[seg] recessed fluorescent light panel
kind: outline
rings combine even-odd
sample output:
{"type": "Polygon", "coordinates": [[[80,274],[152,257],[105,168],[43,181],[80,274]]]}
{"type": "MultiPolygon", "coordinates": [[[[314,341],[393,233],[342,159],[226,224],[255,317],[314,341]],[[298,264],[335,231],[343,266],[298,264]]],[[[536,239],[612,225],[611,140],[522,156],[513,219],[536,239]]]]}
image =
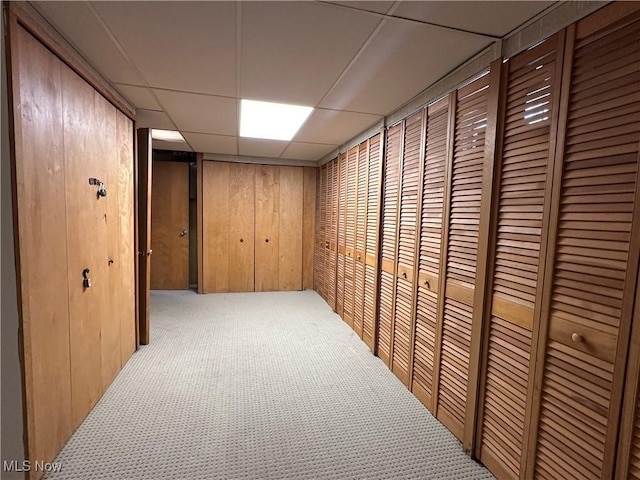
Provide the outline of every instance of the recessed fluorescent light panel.
{"type": "Polygon", "coordinates": [[[242,137],[277,140],[290,141],[294,136],[313,110],[313,108],[309,107],[275,103],[241,99],[240,136],[242,137]]]}
{"type": "Polygon", "coordinates": [[[176,131],[164,130],[152,129],[152,138],[156,140],[160,140],[170,142],[186,142],[180,133],[180,132],[176,131]]]}

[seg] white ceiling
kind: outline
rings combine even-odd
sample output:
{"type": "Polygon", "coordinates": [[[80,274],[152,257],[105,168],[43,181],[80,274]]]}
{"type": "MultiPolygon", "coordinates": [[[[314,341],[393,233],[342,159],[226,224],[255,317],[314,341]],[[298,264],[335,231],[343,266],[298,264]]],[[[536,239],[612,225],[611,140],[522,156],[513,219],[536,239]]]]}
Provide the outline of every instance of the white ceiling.
{"type": "Polygon", "coordinates": [[[42,1],[34,5],[138,110],[138,126],[181,131],[188,144],[153,143],[155,147],[217,154],[317,160],[377,122],[491,43],[532,18],[555,2],[443,1],[405,1],[285,2],[243,1],[152,2],[130,1],[64,2],[42,1]],[[291,142],[238,138],[239,102],[241,98],[281,102],[317,107],[291,142]]]}

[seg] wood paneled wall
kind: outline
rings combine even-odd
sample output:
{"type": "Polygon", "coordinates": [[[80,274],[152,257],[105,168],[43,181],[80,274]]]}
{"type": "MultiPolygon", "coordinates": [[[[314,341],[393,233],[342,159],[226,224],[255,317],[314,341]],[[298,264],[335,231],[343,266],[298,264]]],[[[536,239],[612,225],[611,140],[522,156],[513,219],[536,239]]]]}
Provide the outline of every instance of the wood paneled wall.
{"type": "Polygon", "coordinates": [[[328,193],[338,189],[338,254],[336,282],[332,285],[325,268],[315,273],[324,297],[336,290],[336,310],[364,339],[368,312],[373,312],[373,350],[438,419],[462,441],[464,449],[482,461],[499,479],[560,478],[640,478],[640,331],[637,287],[640,250],[640,10],[637,4],[613,3],[513,58],[493,62],[490,71],[387,129],[380,170],[360,156],[370,148],[371,140],[352,148],[321,169],[318,205],[331,205],[328,193]],[[359,263],[364,241],[376,249],[366,251],[366,259],[379,261],[369,278],[359,263]],[[375,284],[376,298],[368,300],[362,286],[375,284]],[[381,212],[375,229],[368,208],[381,212]],[[382,184],[382,189],[368,189],[365,182],[382,184]],[[329,173],[337,166],[338,180],[329,173]]]}
{"type": "Polygon", "coordinates": [[[310,287],[312,282],[313,266],[322,260],[317,256],[323,252],[316,247],[314,255],[312,229],[314,224],[316,192],[316,178],[315,169],[292,167],[204,161],[201,168],[202,206],[202,243],[203,247],[201,275],[202,293],[299,290],[310,287]]]}
{"type": "MultiPolygon", "coordinates": [[[[16,240],[26,412],[27,456],[31,462],[52,460],[95,405],[136,347],[135,328],[134,171],[133,122],[21,25],[12,13],[10,17],[10,62],[12,86],[16,240]],[[98,196],[98,186],[90,184],[90,177],[104,181],[106,196],[98,196]],[[88,274],[92,284],[84,285],[83,270],[88,274]]],[[[32,472],[30,478],[38,478],[43,472],[32,472]]]]}

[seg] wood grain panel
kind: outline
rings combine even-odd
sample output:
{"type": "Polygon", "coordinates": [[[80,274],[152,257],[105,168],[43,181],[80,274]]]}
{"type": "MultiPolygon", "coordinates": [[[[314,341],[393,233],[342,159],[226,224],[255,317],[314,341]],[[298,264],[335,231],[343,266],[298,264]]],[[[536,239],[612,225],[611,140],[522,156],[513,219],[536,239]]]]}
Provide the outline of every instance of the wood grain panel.
{"type": "MultiPolygon", "coordinates": [[[[228,292],[249,292],[254,291],[255,257],[255,244],[255,165],[235,163],[229,163],[228,168],[228,188],[222,191],[228,191],[228,233],[222,236],[228,239],[228,259],[223,260],[228,270],[228,292]]],[[[300,251],[299,258],[302,262],[302,251],[300,251]]],[[[302,209],[302,199],[300,199],[300,206],[302,209]]]]}
{"type": "Polygon", "coordinates": [[[381,135],[379,134],[369,139],[369,156],[368,161],[366,223],[365,256],[364,306],[363,323],[363,340],[373,352],[375,348],[377,299],[377,268],[379,227],[381,175],[382,162],[381,157],[381,135]]]}
{"type": "Polygon", "coordinates": [[[203,271],[204,275],[203,288],[203,293],[220,293],[229,292],[230,266],[229,262],[230,254],[229,248],[230,244],[230,163],[205,161],[202,166],[203,212],[203,271]]]}
{"type": "MultiPolygon", "coordinates": [[[[280,197],[279,202],[279,219],[280,223],[278,237],[279,260],[278,271],[278,291],[302,290],[302,256],[303,190],[303,172],[301,167],[293,167],[279,166],[280,185],[279,192],[280,197]]],[[[331,289],[328,284],[326,290],[331,289]]]]}
{"type": "Polygon", "coordinates": [[[520,478],[521,466],[526,459],[524,447],[534,311],[539,315],[543,277],[538,273],[544,269],[544,255],[549,217],[551,177],[553,170],[553,149],[552,134],[557,128],[557,108],[562,58],[561,35],[556,36],[511,59],[502,68],[507,84],[501,99],[503,112],[502,141],[496,177],[495,237],[491,263],[491,298],[485,360],[483,365],[480,414],[481,432],[478,443],[479,456],[499,478],[520,478]]]}
{"type": "Polygon", "coordinates": [[[395,279],[396,252],[397,238],[399,194],[400,170],[400,163],[402,144],[402,125],[398,124],[387,130],[385,155],[383,169],[383,186],[381,222],[381,239],[380,256],[383,266],[386,261],[393,265],[391,273],[381,269],[379,292],[379,317],[377,354],[385,363],[389,364],[391,352],[392,332],[392,326],[394,311],[395,279]]]}
{"type": "Polygon", "coordinates": [[[401,169],[400,190],[398,247],[396,272],[398,276],[396,290],[393,330],[392,370],[407,386],[409,382],[411,349],[413,345],[412,334],[414,276],[414,264],[416,256],[416,247],[419,201],[419,190],[424,137],[423,111],[420,111],[405,120],[403,144],[403,159],[401,169]]]}
{"type": "Polygon", "coordinates": [[[302,254],[303,270],[303,274],[302,289],[314,289],[314,266],[315,252],[314,250],[315,244],[314,240],[315,236],[315,220],[316,190],[317,168],[313,167],[303,167],[303,189],[304,193],[303,230],[303,250],[302,254]]]}
{"type": "Polygon", "coordinates": [[[90,176],[106,181],[109,169],[102,159],[104,144],[98,137],[105,135],[106,125],[100,115],[104,113],[93,89],[67,67],[62,66],[62,87],[65,149],[64,147],[67,218],[67,242],[70,254],[68,258],[69,292],[69,306],[72,395],[72,429],[77,428],[99,399],[103,391],[102,377],[101,332],[109,290],[106,253],[108,236],[108,197],[97,197],[97,187],[89,184],[88,180],[90,176]],[[89,268],[92,287],[84,289],[82,271],[89,268]]]}
{"type": "Polygon", "coordinates": [[[445,98],[428,107],[425,161],[424,165],[419,252],[418,264],[419,276],[416,304],[416,319],[412,383],[411,390],[428,408],[432,409],[434,362],[436,342],[436,331],[439,282],[443,227],[443,213],[445,182],[446,154],[449,131],[449,97],[445,98]]]}
{"type": "Polygon", "coordinates": [[[119,296],[118,303],[120,311],[120,334],[121,354],[120,365],[124,365],[136,349],[135,301],[135,265],[137,261],[137,253],[135,249],[134,206],[134,161],[133,122],[120,112],[116,112],[116,122],[118,157],[117,169],[118,175],[117,183],[119,226],[119,245],[118,256],[120,267],[119,296]]]}
{"type": "Polygon", "coordinates": [[[558,154],[557,209],[554,213],[554,269],[543,317],[551,319],[540,369],[542,379],[537,421],[535,474],[588,478],[609,478],[612,473],[620,405],[618,400],[622,387],[620,345],[624,345],[631,320],[638,259],[637,177],[640,140],[640,83],[637,78],[640,40],[640,20],[630,23],[618,23],[573,41],[573,29],[569,29],[568,54],[572,53],[572,64],[567,62],[566,88],[563,84],[563,106],[567,112],[562,147],[558,154]],[[571,342],[553,325],[569,321],[575,328],[571,342]],[[610,340],[614,335],[618,350],[602,355],[610,340]],[[607,58],[602,62],[594,62],[595,58],[607,58]]]}
{"type": "Polygon", "coordinates": [[[61,67],[58,59],[11,18],[10,30],[11,70],[13,89],[14,170],[15,177],[14,203],[17,233],[16,243],[19,266],[17,270],[22,322],[21,330],[24,361],[26,434],[28,458],[52,461],[72,434],[71,390],[69,336],[69,281],[67,265],[66,198],[63,134],[61,67]]]}
{"type": "Polygon", "coordinates": [[[186,290],[189,286],[189,248],[188,237],[180,234],[184,231],[188,232],[189,218],[189,167],[187,163],[154,161],[153,165],[152,206],[152,220],[151,243],[153,254],[151,258],[151,289],[173,289],[186,290]]]}
{"type": "Polygon", "coordinates": [[[452,167],[446,266],[446,287],[443,309],[443,320],[438,378],[436,415],[460,440],[464,431],[473,312],[473,301],[462,301],[450,295],[454,291],[473,291],[475,285],[478,248],[484,155],[489,76],[485,75],[457,91],[455,134],[453,145],[453,163],[452,167]]]}
{"type": "Polygon", "coordinates": [[[255,216],[256,220],[255,257],[255,291],[277,291],[279,287],[279,237],[280,215],[280,167],[274,166],[261,165],[256,167],[256,203],[255,216]]]}
{"type": "MultiPolygon", "coordinates": [[[[139,344],[145,345],[149,343],[150,337],[150,299],[151,225],[152,161],[152,141],[150,128],[137,129],[137,174],[138,178],[137,205],[138,264],[139,277],[138,282],[138,338],[139,344]]],[[[203,275],[198,281],[203,282],[203,275]]]]}

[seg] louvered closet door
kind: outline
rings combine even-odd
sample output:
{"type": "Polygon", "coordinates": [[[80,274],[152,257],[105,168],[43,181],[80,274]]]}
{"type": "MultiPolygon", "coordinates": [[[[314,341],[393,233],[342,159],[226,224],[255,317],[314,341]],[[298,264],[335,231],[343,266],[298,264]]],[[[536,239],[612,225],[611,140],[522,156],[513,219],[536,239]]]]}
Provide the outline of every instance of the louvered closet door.
{"type": "Polygon", "coordinates": [[[319,208],[319,231],[321,256],[320,262],[321,276],[321,283],[318,292],[327,302],[327,286],[328,280],[326,276],[326,261],[327,251],[326,246],[327,238],[327,195],[328,191],[327,178],[328,174],[327,170],[328,166],[326,164],[320,167],[319,184],[320,193],[319,208]]]}
{"type": "Polygon", "coordinates": [[[325,255],[325,289],[328,303],[335,311],[336,303],[336,283],[337,227],[337,160],[333,160],[328,164],[327,171],[327,204],[326,213],[327,217],[326,224],[325,255]]]}
{"type": "Polygon", "coordinates": [[[324,254],[325,250],[324,245],[324,237],[322,234],[321,216],[322,188],[320,180],[320,168],[316,168],[316,194],[315,217],[314,255],[314,288],[320,295],[323,287],[324,273],[324,254]]]}
{"type": "Polygon", "coordinates": [[[377,135],[368,141],[369,147],[367,194],[365,257],[364,302],[363,327],[362,340],[374,351],[375,343],[376,311],[376,286],[378,247],[380,192],[381,158],[381,135],[377,135]]]}
{"type": "Polygon", "coordinates": [[[478,440],[478,457],[499,478],[520,479],[529,378],[534,312],[539,316],[543,278],[539,273],[543,270],[549,210],[553,152],[550,133],[556,129],[557,104],[560,83],[562,44],[558,42],[562,37],[556,36],[512,59],[502,67],[507,75],[507,85],[503,100],[504,125],[502,154],[496,167],[500,172],[496,213],[496,227],[492,274],[492,290],[486,358],[484,362],[480,414],[481,434],[478,440]]]}
{"type": "Polygon", "coordinates": [[[401,168],[399,224],[395,310],[395,315],[393,323],[392,364],[392,371],[407,386],[409,381],[412,340],[412,326],[414,298],[414,266],[416,251],[416,226],[418,218],[420,176],[421,172],[423,135],[423,110],[405,120],[404,134],[403,159],[401,168]]]}
{"type": "Polygon", "coordinates": [[[476,278],[476,270],[482,188],[485,130],[487,119],[487,94],[489,74],[458,90],[457,96],[455,133],[450,197],[445,291],[441,338],[436,417],[460,439],[462,439],[465,417],[473,310],[474,286],[476,278]]]}
{"type": "MultiPolygon", "coordinates": [[[[553,270],[549,272],[551,283],[543,317],[549,320],[545,351],[538,353],[543,362],[541,392],[538,414],[535,472],[536,477],[584,479],[609,478],[615,449],[619,405],[614,399],[621,393],[613,388],[625,366],[616,363],[618,341],[626,343],[626,334],[618,338],[619,332],[627,330],[631,317],[638,256],[638,224],[632,225],[637,195],[638,160],[640,141],[640,22],[595,31],[593,17],[578,23],[570,82],[563,86],[563,98],[568,102],[565,137],[560,139],[564,148],[557,162],[561,168],[554,195],[559,201],[558,210],[553,212],[552,241],[555,245],[553,270]]],[[[572,41],[573,28],[567,34],[572,41]]]]}
{"type": "Polygon", "coordinates": [[[402,123],[388,129],[387,133],[384,166],[382,218],[381,251],[381,262],[379,288],[379,302],[378,337],[377,354],[385,363],[389,364],[391,349],[392,323],[394,308],[394,296],[398,208],[399,178],[400,158],[402,146],[402,123]]]}
{"type": "Polygon", "coordinates": [[[363,335],[364,297],[365,267],[365,251],[366,229],[367,198],[368,150],[367,142],[363,142],[358,148],[357,170],[356,207],[356,225],[354,261],[355,266],[354,275],[354,311],[353,315],[354,323],[354,329],[362,339],[363,335]]]}
{"type": "Polygon", "coordinates": [[[357,159],[357,146],[347,152],[346,200],[345,211],[345,230],[346,248],[344,276],[345,280],[344,293],[344,320],[353,327],[354,297],[354,270],[355,236],[356,204],[357,159]]]}
{"type": "Polygon", "coordinates": [[[425,161],[424,169],[419,252],[418,275],[412,384],[411,389],[415,396],[428,408],[432,409],[432,393],[435,344],[441,256],[443,211],[449,125],[449,107],[450,97],[448,96],[428,107],[425,161]]]}
{"type": "Polygon", "coordinates": [[[347,172],[346,153],[340,155],[338,161],[338,245],[336,287],[336,311],[344,320],[344,297],[345,275],[346,237],[346,197],[347,191],[346,187],[347,177],[347,172]]]}

